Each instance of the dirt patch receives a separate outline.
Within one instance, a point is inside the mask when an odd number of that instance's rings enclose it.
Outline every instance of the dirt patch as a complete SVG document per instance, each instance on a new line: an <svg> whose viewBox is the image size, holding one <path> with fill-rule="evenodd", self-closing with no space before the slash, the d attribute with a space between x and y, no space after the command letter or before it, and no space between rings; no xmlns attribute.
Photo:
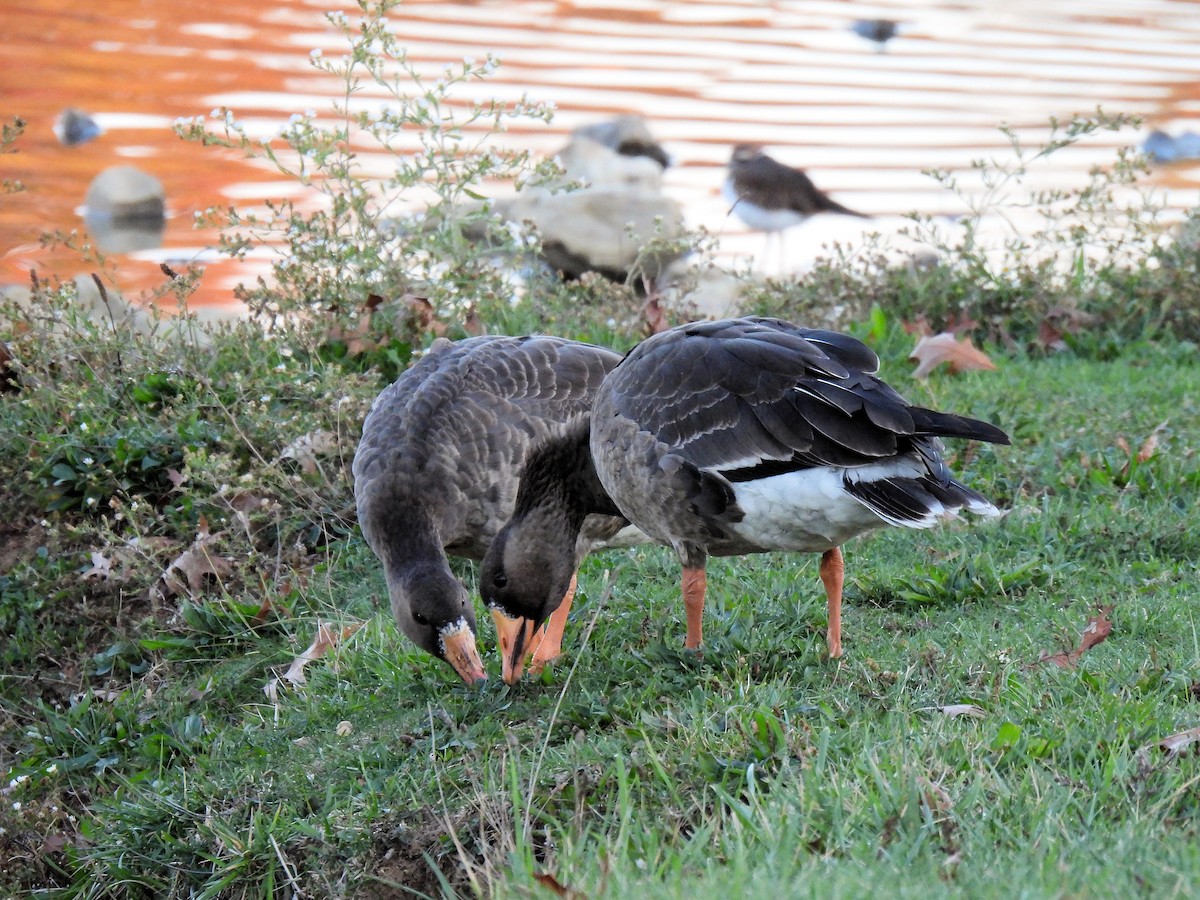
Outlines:
<svg viewBox="0 0 1200 900"><path fill-rule="evenodd" d="M450 817L426 808L406 820L398 818L379 822L374 831L372 853L355 896L356 900L411 900L414 896L443 897L475 897L469 869L483 870L483 858L464 859L452 836L461 833L469 824L468 817L461 813ZM468 857L474 855L464 846Z"/></svg>
<svg viewBox="0 0 1200 900"><path fill-rule="evenodd" d="M27 527L15 527L11 525L0 525L0 574L5 574L18 562L32 556L44 539L44 529L34 523L29 523Z"/></svg>
<svg viewBox="0 0 1200 900"><path fill-rule="evenodd" d="M481 798L478 805L452 813L431 806L405 815L398 813L378 821L373 829L371 853L362 860L352 897L356 900L411 900L415 897L466 898L488 895L490 886L497 874L495 862L507 859L512 848L511 816L498 801Z"/></svg>

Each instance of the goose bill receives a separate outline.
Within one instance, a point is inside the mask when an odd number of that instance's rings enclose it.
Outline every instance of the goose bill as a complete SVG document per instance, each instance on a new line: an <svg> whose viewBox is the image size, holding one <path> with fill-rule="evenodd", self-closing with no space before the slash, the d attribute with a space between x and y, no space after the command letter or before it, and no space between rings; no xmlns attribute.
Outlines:
<svg viewBox="0 0 1200 900"><path fill-rule="evenodd" d="M515 685L522 676L528 651L533 650L533 637L537 627L532 619L520 618L511 618L494 606L491 611L496 626L498 641L502 659L502 677L507 685Z"/></svg>
<svg viewBox="0 0 1200 900"><path fill-rule="evenodd" d="M466 684L471 685L488 679L477 648L474 635L464 620L461 625L446 633L441 635L442 644L445 657Z"/></svg>

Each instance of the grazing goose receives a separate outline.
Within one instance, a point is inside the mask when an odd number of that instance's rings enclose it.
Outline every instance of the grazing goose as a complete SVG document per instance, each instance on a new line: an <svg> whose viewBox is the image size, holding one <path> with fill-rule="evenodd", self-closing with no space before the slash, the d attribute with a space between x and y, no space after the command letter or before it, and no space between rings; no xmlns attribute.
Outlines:
<svg viewBox="0 0 1200 900"><path fill-rule="evenodd" d="M950 477L939 437L958 437L1008 444L1007 434L985 422L913 406L875 375L879 358L860 341L839 333L798 327L777 319L743 318L678 326L645 340L605 379L597 394L588 434L576 429L564 432L557 448L539 447L526 466L515 517L501 529L481 568L481 590L494 615L528 619L534 628L553 612L570 576L570 533L552 523L575 523L587 511L617 510L652 539L674 548L681 560L688 648L700 647L706 557L783 550L821 553L820 573L828 600L828 647L831 658L841 656L840 612L844 566L840 546L852 537L889 524L922 529L963 508L986 516L998 512L984 497Z"/></svg>
<svg viewBox="0 0 1200 900"><path fill-rule="evenodd" d="M368 414L353 464L358 518L364 537L383 565L393 612L401 630L422 649L448 662L467 684L487 678L476 647L474 603L448 566L447 554L480 560L497 530L512 515L520 472L530 448L552 436L561 424L585 414L603 377L617 364L621 356L603 348L553 337L488 337L452 342L440 338L418 362L378 396ZM575 528L583 552L627 523L621 520L597 517ZM565 597L534 662L538 665L556 654L571 597ZM526 642L534 650L531 631Z"/></svg>

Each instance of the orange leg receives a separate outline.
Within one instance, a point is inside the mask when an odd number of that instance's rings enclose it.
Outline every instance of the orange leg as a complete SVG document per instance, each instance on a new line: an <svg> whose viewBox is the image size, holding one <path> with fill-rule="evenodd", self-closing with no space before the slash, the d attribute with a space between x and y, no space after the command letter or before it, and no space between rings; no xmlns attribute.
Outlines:
<svg viewBox="0 0 1200 900"><path fill-rule="evenodd" d="M561 645L565 627L577 588L577 577L573 574L567 590L560 605L550 617L543 631L543 636L533 653L529 668L532 675L540 673L545 664L557 658L561 653Z"/></svg>
<svg viewBox="0 0 1200 900"><path fill-rule="evenodd" d="M819 572L827 594L827 609L828 617L827 640L830 658L838 658L842 656L841 634L841 605L844 576L844 561L840 548L836 547L822 554Z"/></svg>
<svg viewBox="0 0 1200 900"><path fill-rule="evenodd" d="M698 649L702 642L702 617L705 598L706 584L705 567L684 567L682 573L682 587L687 619L687 635L685 641L685 649Z"/></svg>

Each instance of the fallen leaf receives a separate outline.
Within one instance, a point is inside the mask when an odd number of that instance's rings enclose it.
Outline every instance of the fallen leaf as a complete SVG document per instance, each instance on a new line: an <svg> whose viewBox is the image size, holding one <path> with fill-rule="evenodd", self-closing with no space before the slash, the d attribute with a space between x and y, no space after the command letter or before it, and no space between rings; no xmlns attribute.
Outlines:
<svg viewBox="0 0 1200 900"><path fill-rule="evenodd" d="M307 665L321 658L340 643L354 634L365 623L359 622L350 624L337 631L330 623L318 622L317 634L309 648L295 659L283 677L293 684L303 684L306 680L304 670Z"/></svg>
<svg viewBox="0 0 1200 900"><path fill-rule="evenodd" d="M645 332L648 336L662 332L669 327L664 310L657 297L651 296L646 301L642 310L642 314L645 321Z"/></svg>
<svg viewBox="0 0 1200 900"><path fill-rule="evenodd" d="M960 716L964 716L972 718L985 718L987 713L981 708L972 704L953 704L934 708L951 718Z"/></svg>
<svg viewBox="0 0 1200 900"><path fill-rule="evenodd" d="M259 608L251 620L252 624L256 626L262 625L267 619L270 614L277 611L287 615L290 611L286 605L279 603L267 596L260 604Z"/></svg>
<svg viewBox="0 0 1200 900"><path fill-rule="evenodd" d="M85 698L89 697L93 700L103 702L115 702L121 695L121 691L113 689L90 689L92 690L77 693L70 696L70 701L72 705L76 705Z"/></svg>
<svg viewBox="0 0 1200 900"><path fill-rule="evenodd" d="M1194 744L1200 741L1200 727L1195 727L1170 736L1158 742L1157 746L1162 750L1172 756L1179 755Z"/></svg>
<svg viewBox="0 0 1200 900"><path fill-rule="evenodd" d="M112 576L112 561L99 551L93 551L90 553L91 561L91 566L86 569L81 573L81 577L85 579L97 579L106 580Z"/></svg>
<svg viewBox="0 0 1200 900"><path fill-rule="evenodd" d="M286 446L280 454L280 459L293 459L300 467L302 472L307 475L316 474L319 470L318 456L336 451L338 447L336 435L326 430L319 430L302 436Z"/></svg>
<svg viewBox="0 0 1200 900"><path fill-rule="evenodd" d="M1067 348L1066 335L1075 336L1094 325L1098 319L1093 315L1073 307L1059 305L1048 310L1039 325L1037 343L1042 349L1059 351Z"/></svg>
<svg viewBox="0 0 1200 900"><path fill-rule="evenodd" d="M1039 659L1026 668L1030 668L1045 663L1050 663L1065 668L1074 668L1085 653L1107 639L1112 629L1112 622L1107 618L1114 606L1110 605L1099 609L1097 614L1089 619L1083 631L1078 645L1075 649L1051 654L1044 653Z"/></svg>
<svg viewBox="0 0 1200 900"><path fill-rule="evenodd" d="M903 331L908 334L915 334L919 336L931 335L933 332L924 313L920 313L913 321L903 321L901 324Z"/></svg>
<svg viewBox="0 0 1200 900"><path fill-rule="evenodd" d="M426 297L411 293L405 293L400 300L407 305L409 309L412 328L417 333L431 333L436 336L442 336L447 328L446 324L438 320L436 316L436 310Z"/></svg>
<svg viewBox="0 0 1200 900"><path fill-rule="evenodd" d="M533 879L559 897L583 900L585 896L582 892L576 891L563 885L553 874L546 872L534 872Z"/></svg>
<svg viewBox="0 0 1200 900"><path fill-rule="evenodd" d="M1144 463L1153 457L1157 451L1159 438L1166 425L1166 421L1155 429L1145 440L1140 448L1136 457L1136 461L1140 463Z"/></svg>
<svg viewBox="0 0 1200 900"><path fill-rule="evenodd" d="M484 333L485 327L480 318L474 304L468 306L466 312L462 325L463 330L470 336L478 336Z"/></svg>
<svg viewBox="0 0 1200 900"><path fill-rule="evenodd" d="M338 723L335 729L336 735L345 737L353 733L353 724L347 720L343 720Z"/></svg>
<svg viewBox="0 0 1200 900"><path fill-rule="evenodd" d="M988 357L974 346L969 337L958 339L950 332L944 332L939 334L922 336L908 358L918 361L918 366L912 373L914 378L924 378L935 368L944 363L948 365L952 373L974 370L993 370L997 367Z"/></svg>
<svg viewBox="0 0 1200 900"><path fill-rule="evenodd" d="M219 580L229 577L233 571L232 561L209 552L208 545L220 535L210 535L207 520L201 515L200 528L192 546L171 562L151 590L153 600L187 592L194 595L203 591L205 576L213 576Z"/></svg>
<svg viewBox="0 0 1200 900"><path fill-rule="evenodd" d="M924 793L924 804L935 818L943 818L950 815L954 809L954 803L946 790L940 785L921 775L917 780Z"/></svg>
<svg viewBox="0 0 1200 900"><path fill-rule="evenodd" d="M1045 350L1061 351L1067 349L1067 344L1063 339L1064 333L1048 319L1043 319L1039 324L1036 342L1038 346Z"/></svg>

